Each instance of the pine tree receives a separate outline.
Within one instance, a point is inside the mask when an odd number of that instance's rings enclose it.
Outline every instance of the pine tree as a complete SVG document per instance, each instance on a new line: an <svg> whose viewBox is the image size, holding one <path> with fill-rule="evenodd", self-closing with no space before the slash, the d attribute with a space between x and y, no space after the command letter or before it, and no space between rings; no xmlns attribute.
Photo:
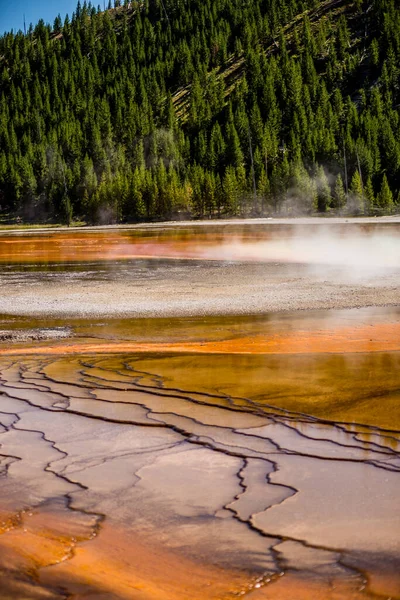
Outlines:
<svg viewBox="0 0 400 600"><path fill-rule="evenodd" d="M358 170L356 170L353 175L350 188L351 192L351 201L348 205L349 209L356 214L364 214L364 195L362 183L360 175Z"/></svg>
<svg viewBox="0 0 400 600"><path fill-rule="evenodd" d="M227 153L228 151L227 159L227 163L235 167L238 167L242 165L244 160L243 153L241 148L240 141L237 131L233 122L228 125L227 138Z"/></svg>
<svg viewBox="0 0 400 600"><path fill-rule="evenodd" d="M60 217L63 223L67 224L69 227L72 221L73 211L73 209L70 200L67 195L63 195L61 202Z"/></svg>
<svg viewBox="0 0 400 600"><path fill-rule="evenodd" d="M238 187L235 170L233 166L228 166L226 170L224 175L222 184L223 194L224 201L227 213L231 215L237 215L238 211Z"/></svg>
<svg viewBox="0 0 400 600"><path fill-rule="evenodd" d="M376 202L373 185L372 182L371 177L368 177L364 190L366 203L366 213L370 213L374 210Z"/></svg>
<svg viewBox="0 0 400 600"><path fill-rule="evenodd" d="M205 209L211 219L216 206L216 180L214 175L210 172L206 172L205 174L203 191L204 195Z"/></svg>
<svg viewBox="0 0 400 600"><path fill-rule="evenodd" d="M318 210L321 212L326 212L330 207L332 200L331 195L331 191L329 183L325 172L322 166L318 166L316 172L316 179L318 202Z"/></svg>
<svg viewBox="0 0 400 600"><path fill-rule="evenodd" d="M346 206L346 195L341 174L339 173L336 179L334 189L334 195L335 207L341 210Z"/></svg>
<svg viewBox="0 0 400 600"><path fill-rule="evenodd" d="M221 171L223 165L225 153L225 142L223 138L221 129L219 123L215 123L211 131L209 151L208 156L208 160L210 168L215 171Z"/></svg>
<svg viewBox="0 0 400 600"><path fill-rule="evenodd" d="M289 192L286 193L286 203L289 208L289 214L299 215L300 214L310 214L318 209L318 195L316 179L311 177L301 161L296 161L291 168L291 186Z"/></svg>
<svg viewBox="0 0 400 600"><path fill-rule="evenodd" d="M391 190L389 186L386 174L384 174L382 181L381 189L378 195L377 199L379 206L387 212L391 212L394 207L393 195Z"/></svg>

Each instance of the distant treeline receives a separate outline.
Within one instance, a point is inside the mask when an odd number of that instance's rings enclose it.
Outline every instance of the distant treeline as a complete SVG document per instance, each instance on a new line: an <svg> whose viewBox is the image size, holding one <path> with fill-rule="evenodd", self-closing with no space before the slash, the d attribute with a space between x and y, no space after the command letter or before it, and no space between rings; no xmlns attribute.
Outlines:
<svg viewBox="0 0 400 600"><path fill-rule="evenodd" d="M380 214L393 212L400 201L400 8L398 0L149 0L123 3L117 1L104 12L88 3L79 4L70 19L57 17L52 27L41 21L26 32L8 33L0 38L0 204L2 213L33 221L82 219L91 222L130 221L209 216L318 213Z"/></svg>

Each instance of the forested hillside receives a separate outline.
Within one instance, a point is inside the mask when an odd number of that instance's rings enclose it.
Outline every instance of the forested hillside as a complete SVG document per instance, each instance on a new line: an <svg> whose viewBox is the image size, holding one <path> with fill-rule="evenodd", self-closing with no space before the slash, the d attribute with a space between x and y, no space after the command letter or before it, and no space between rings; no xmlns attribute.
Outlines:
<svg viewBox="0 0 400 600"><path fill-rule="evenodd" d="M41 22L24 33L9 33L0 38L0 203L2 214L33 221L82 219L88 222L115 222L209 216L279 214L383 214L395 211L400 199L400 8L398 0L154 0L119 3L105 10L78 3L75 13L63 22L59 16L51 26Z"/></svg>

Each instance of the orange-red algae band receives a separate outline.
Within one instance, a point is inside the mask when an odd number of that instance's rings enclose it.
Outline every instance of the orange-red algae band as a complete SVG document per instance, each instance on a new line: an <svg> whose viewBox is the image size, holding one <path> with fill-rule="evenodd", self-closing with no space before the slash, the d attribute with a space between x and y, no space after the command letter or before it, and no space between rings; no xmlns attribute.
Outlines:
<svg viewBox="0 0 400 600"><path fill-rule="evenodd" d="M183 232L171 232L167 234L159 234L155 236L130 236L122 233L104 234L88 233L84 235L72 234L54 234L47 236L34 235L13 237L0 237L0 263L38 263L98 260L105 261L131 259L148 259L152 258L175 259L199 259L209 257L206 249L211 249L225 241L230 240L229 236L222 237L214 232L196 235L193 239L182 239ZM220 253L216 251L215 258L221 258Z"/></svg>
<svg viewBox="0 0 400 600"><path fill-rule="evenodd" d="M315 331L303 331L269 336L265 335L259 335L218 341L192 342L99 342L95 343L83 341L76 343L59 342L58 344L29 347L0 348L0 355L16 355L98 353L102 354L117 353L168 353L245 354L303 354L326 353L354 353L396 351L400 351L400 323L386 323L357 327L344 327L333 330Z"/></svg>

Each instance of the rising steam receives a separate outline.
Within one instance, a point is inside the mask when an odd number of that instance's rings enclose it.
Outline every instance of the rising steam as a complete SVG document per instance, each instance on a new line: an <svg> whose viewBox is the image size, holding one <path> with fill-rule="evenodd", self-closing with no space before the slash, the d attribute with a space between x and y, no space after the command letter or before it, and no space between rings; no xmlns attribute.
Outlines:
<svg viewBox="0 0 400 600"><path fill-rule="evenodd" d="M332 267L337 267L342 274L352 278L360 278L388 273L400 268L400 236L394 232L390 234L381 231L365 232L351 230L334 232L331 228L323 227L312 231L307 228L296 228L291 235L285 234L283 238L264 239L253 241L248 238L224 240L221 244L209 248L202 253L204 258L232 261L249 261L283 263L295 263L309 265L312 270L325 272L327 266Z"/></svg>

